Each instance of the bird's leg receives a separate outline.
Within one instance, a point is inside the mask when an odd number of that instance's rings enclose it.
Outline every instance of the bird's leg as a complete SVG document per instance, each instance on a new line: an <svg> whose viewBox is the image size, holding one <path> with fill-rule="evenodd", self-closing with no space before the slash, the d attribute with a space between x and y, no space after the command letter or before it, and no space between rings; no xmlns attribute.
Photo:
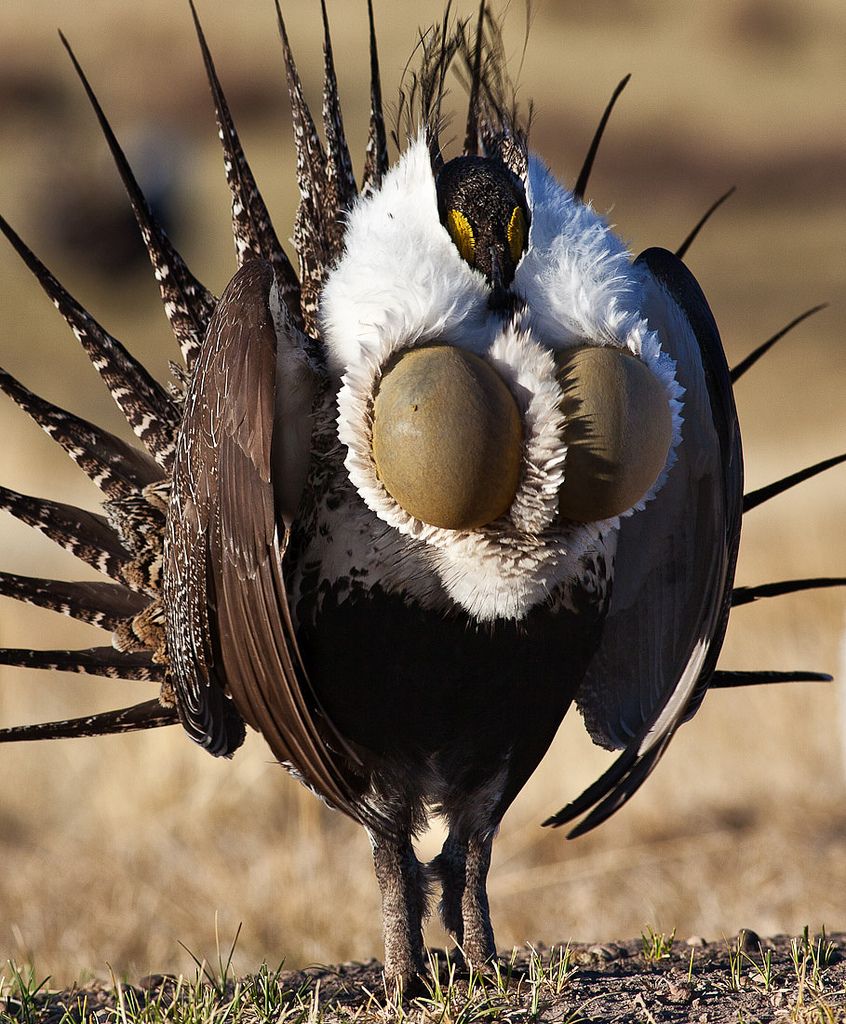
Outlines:
<svg viewBox="0 0 846 1024"><path fill-rule="evenodd" d="M486 881L490 863L493 834L475 834L463 841L451 832L433 866L442 883L443 888L440 910L444 925L461 947L468 963L480 968L495 957L495 945L486 890Z"/></svg>
<svg viewBox="0 0 846 1024"><path fill-rule="evenodd" d="M442 892L439 909L443 925L459 946L463 945L464 929L462 911L462 901L465 885L466 857L466 846L450 832L438 857L432 862L431 867L442 886Z"/></svg>
<svg viewBox="0 0 846 1024"><path fill-rule="evenodd" d="M426 885L422 867L415 854L408 836L401 838L373 837L373 853L376 876L381 890L385 947L385 974L390 980L401 983L406 987L424 972L423 934L422 929L426 914Z"/></svg>
<svg viewBox="0 0 846 1024"><path fill-rule="evenodd" d="M490 912L486 886L491 857L493 838L491 834L486 836L472 836L467 844L464 894L462 898L462 914L464 925L464 936L463 947L467 961L479 967L493 959L496 951L493 931L490 920Z"/></svg>

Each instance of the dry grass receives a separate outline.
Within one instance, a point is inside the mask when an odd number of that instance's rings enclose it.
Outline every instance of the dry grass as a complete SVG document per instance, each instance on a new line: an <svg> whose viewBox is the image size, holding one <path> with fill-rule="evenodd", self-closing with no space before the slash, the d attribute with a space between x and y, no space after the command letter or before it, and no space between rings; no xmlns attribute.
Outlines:
<svg viewBox="0 0 846 1024"><path fill-rule="evenodd" d="M731 183L741 190L696 244L689 261L711 300L732 362L806 306L829 299L834 305L785 343L737 388L752 487L840 449L844 441L844 151L841 131L843 6L833 0L796 7L785 2L548 3L539 7L525 64L523 94L537 99L535 146L571 181L610 87L630 69L635 77L613 120L589 193L635 248L676 243L711 200ZM254 737L232 763L215 762L173 729L156 735L0 748L0 958L35 959L62 983L110 962L120 976L191 966L176 941L211 957L216 912L224 935L244 921L238 956L245 967L286 957L289 965L367 956L380 951L378 902L365 836L288 780ZM643 793L598 833L571 845L536 823L580 791L609 760L588 741L576 716L566 722L549 756L506 819L495 854L490 891L499 944L638 935L646 922L667 933L798 932L805 923L842 927L844 814L839 713L834 688L809 686L766 693L716 693L676 741ZM42 211L75 161L107 173L107 159L52 31L61 23L72 38L121 134L153 122L185 138L187 213L178 239L198 274L219 291L232 269L226 194L201 72L186 12L169 0L133 5L5 2L0 9L0 208L113 331L162 372L173 350L148 275L101 279L58 250ZM258 0L232 5L206 1L201 10L252 161L283 234L293 213L292 164L271 5ZM48 397L113 427L118 419L74 343L25 271L5 248L0 253L1 362ZM749 515L738 582L846 571L842 528L846 503L843 469ZM731 624L724 666L836 669L843 624L843 596L827 591L741 609ZM9 403L0 406L0 482L93 506L96 493ZM139 686L3 671L0 704L3 723L55 717L144 698ZM362 139L365 107L363 12L335 0L336 43L351 135ZM415 25L439 15L440 4L377 3L387 95L406 61ZM2 522L0 566L33 574L81 575L79 566L17 523ZM86 643L86 630L5 601L0 626L3 645ZM289 0L291 31L313 97L320 65L314 4ZM514 4L510 41L520 55L520 5Z"/></svg>

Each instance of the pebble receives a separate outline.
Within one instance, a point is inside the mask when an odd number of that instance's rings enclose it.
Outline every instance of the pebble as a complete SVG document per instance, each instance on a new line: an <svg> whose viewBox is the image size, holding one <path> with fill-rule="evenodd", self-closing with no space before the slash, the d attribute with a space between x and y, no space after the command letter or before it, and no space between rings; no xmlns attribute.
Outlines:
<svg viewBox="0 0 846 1024"><path fill-rule="evenodd" d="M760 936L753 930L749 929L741 929L738 934L737 939L738 950L748 953L757 953L761 944Z"/></svg>
<svg viewBox="0 0 846 1024"><path fill-rule="evenodd" d="M608 962L621 958L627 955L627 951L622 947L613 943L607 944L596 944L589 947L588 952L592 957Z"/></svg>
<svg viewBox="0 0 846 1024"><path fill-rule="evenodd" d="M668 992L667 993L667 998L669 1002L677 1004L691 1002L693 987L687 980L677 981L667 979Z"/></svg>

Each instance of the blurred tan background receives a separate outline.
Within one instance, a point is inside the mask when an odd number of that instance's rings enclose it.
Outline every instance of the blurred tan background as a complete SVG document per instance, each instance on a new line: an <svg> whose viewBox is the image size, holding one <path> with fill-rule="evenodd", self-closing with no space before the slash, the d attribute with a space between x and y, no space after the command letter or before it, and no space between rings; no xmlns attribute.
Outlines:
<svg viewBox="0 0 846 1024"><path fill-rule="evenodd" d="M688 262L707 292L732 364L803 309L825 300L832 305L785 341L737 386L750 489L844 448L846 161L842 100L846 86L846 10L840 0L710 0L539 1L520 79L522 97L536 101L533 146L572 184L605 100L626 71L634 76L611 121L588 192L636 252L654 243L674 248L711 201L733 183L740 189L691 249ZM34 957L39 971L65 983L113 968L129 977L192 966L179 941L201 956L214 956L215 915L226 944L243 921L236 967L249 971L263 958L295 965L381 955L378 896L365 835L293 784L254 736L232 762L215 761L172 728L152 735L0 748L0 959ZM571 844L537 824L591 782L610 757L591 746L574 711L543 765L507 817L494 856L490 893L499 946L535 940L609 940L651 928L718 939L744 926L764 933L846 925L846 810L837 689L814 684L764 692L714 692L631 805L596 833ZM90 230L94 209L122 210L120 185L54 29L67 32L121 138L150 182L166 170L163 200L174 238L198 276L219 294L233 270L226 190L208 94L186 4L163 0L132 4L114 0L5 0L0 7L0 210L93 313L162 377L175 351L150 274L125 238L118 211ZM247 151L283 238L294 213L293 157L282 68L271 0L204 0L200 12ZM50 399L118 430L119 418L82 351L6 244L0 245L0 363ZM846 572L846 474L836 469L747 517L737 582ZM791 596L737 610L722 658L723 667L836 670L845 615L842 591ZM0 669L0 720L5 724L49 719L117 706L151 695L143 685ZM12 405L0 402L0 483L94 508L98 495L65 456ZM355 155L363 152L367 110L365 2L329 0L347 125ZM442 14L436 0L376 0L385 97L391 102L417 30ZM0 645L49 647L103 642L101 633L4 599L0 608ZM4 514L0 523L0 567L29 574L84 578L86 568ZM289 29L310 99L319 103L321 42L317 2L285 0ZM519 64L525 16L516 0L507 20L507 47ZM422 843L427 856L437 848L437 832Z"/></svg>

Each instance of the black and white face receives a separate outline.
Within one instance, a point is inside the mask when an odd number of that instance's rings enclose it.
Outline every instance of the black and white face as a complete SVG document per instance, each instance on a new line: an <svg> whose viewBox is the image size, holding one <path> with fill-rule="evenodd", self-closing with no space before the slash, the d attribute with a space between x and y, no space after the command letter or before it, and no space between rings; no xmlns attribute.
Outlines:
<svg viewBox="0 0 846 1024"><path fill-rule="evenodd" d="M530 217L523 184L501 162L494 159L475 156L461 156L451 160L437 173L436 182L439 217L463 259L482 273L493 290L508 290L513 281L516 268L528 246Z"/></svg>

